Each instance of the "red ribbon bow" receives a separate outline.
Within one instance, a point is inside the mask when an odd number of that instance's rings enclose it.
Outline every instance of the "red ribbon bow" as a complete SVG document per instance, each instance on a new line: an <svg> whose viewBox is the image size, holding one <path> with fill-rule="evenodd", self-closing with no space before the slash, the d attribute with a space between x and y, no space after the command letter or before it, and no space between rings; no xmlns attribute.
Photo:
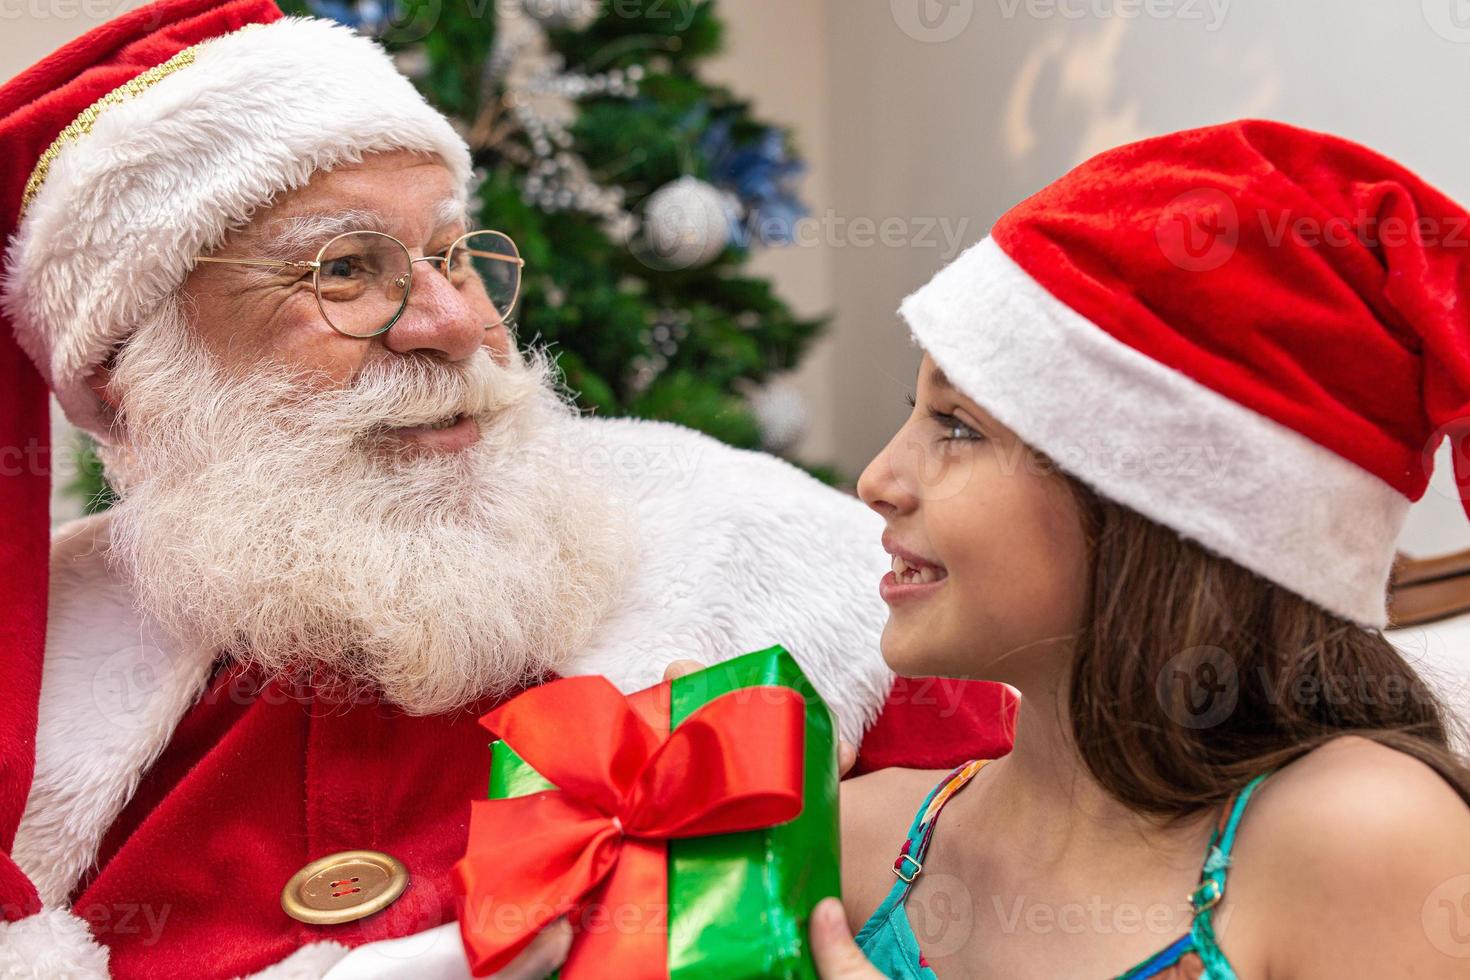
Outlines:
<svg viewBox="0 0 1470 980"><path fill-rule="evenodd" d="M802 808L805 701L797 691L782 687L749 687L714 698L669 730L669 683L626 697L602 677L574 677L533 688L480 720L558 789L515 798L474 801L467 852L453 870L462 896L461 930L473 972L479 977L506 967L549 923L566 914L582 925L561 976L667 977L667 840L761 829L797 818ZM601 912L610 921L592 929L590 919Z"/></svg>

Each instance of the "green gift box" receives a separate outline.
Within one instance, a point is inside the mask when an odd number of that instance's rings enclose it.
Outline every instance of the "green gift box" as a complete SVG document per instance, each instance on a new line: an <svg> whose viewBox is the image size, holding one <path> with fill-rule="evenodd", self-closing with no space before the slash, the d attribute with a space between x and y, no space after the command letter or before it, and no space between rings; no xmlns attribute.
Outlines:
<svg viewBox="0 0 1470 980"><path fill-rule="evenodd" d="M729 660L629 697L629 704L665 704L669 738L686 722L695 726L679 740L707 749L712 737L723 739L728 751L708 751L713 760L691 765L682 753L665 767L687 765L698 771L665 773L659 785L704 800L724 789L726 776L756 767L782 764L799 810L792 819L759 828L631 843L660 849L637 858L646 866L659 855L666 870L666 895L647 895L642 885L618 884L622 897L637 887L640 909L666 909L666 918L638 913L617 921L625 907L600 910L584 902L575 902L573 951L561 976L568 980L586 976L709 978L817 977L807 940L809 912L821 898L840 894L837 734L834 716L789 653L778 646ZM507 909L493 896L506 893L505 877L523 857L538 876L564 866L582 871L587 854L557 851L544 835L527 827L545 814L582 834L605 818L617 826L602 838L626 845L620 820L585 806L573 816L562 815L579 774L563 778L566 794L518 755L513 734L495 725L497 711L484 722L504 738L493 743L489 799L524 799L528 819L501 820L492 839L472 824L470 852L455 872L467 900L461 924L472 965L491 973L511 952L503 936L489 938L503 960L491 963L481 942L505 924L487 925ZM534 717L548 739L578 738L570 729L597 732L602 709L573 699L591 678L572 678L547 685L540 696L545 707ZM716 822L765 804L770 795L755 792L742 801L714 805ZM595 965L577 949L599 930L613 934L612 944L601 942ZM561 905L550 915L546 909L513 909L511 919L526 912L535 927L568 910ZM625 845L612 874L629 864L628 875L645 884L652 878L634 871ZM665 952L663 964L649 963L649 933L656 934ZM543 864L517 849L550 847ZM577 682L583 687L560 698L554 686ZM555 895L555 883L547 880L538 894ZM772 712L784 713L783 725L771 724ZM589 852L600 856L608 845L600 843ZM778 764L767 756L789 757Z"/></svg>

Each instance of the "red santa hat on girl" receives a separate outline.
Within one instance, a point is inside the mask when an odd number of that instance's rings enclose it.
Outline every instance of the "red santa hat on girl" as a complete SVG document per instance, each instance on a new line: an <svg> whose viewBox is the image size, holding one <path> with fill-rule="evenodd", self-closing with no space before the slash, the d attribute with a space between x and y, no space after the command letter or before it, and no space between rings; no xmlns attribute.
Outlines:
<svg viewBox="0 0 1470 980"><path fill-rule="evenodd" d="M1242 121L1143 141L1098 155L1004 215L985 238L903 302L900 311L916 339L957 387L1061 467L1100 492L1346 619L1371 627L1385 626L1387 585L1397 537L1410 504L1424 494L1435 449L1443 437L1451 438L1461 496L1470 509L1470 215L1399 164L1348 141L1272 122Z"/></svg>
<svg viewBox="0 0 1470 980"><path fill-rule="evenodd" d="M68 935L86 937L85 925L61 912L43 915L37 890L9 857L31 781L45 633L49 489L47 387L77 425L107 440L107 417L85 380L186 277L199 253L207 252L277 196L304 185L313 174L378 151L405 149L436 154L466 189L471 159L465 143L445 118L429 106L376 43L328 20L285 17L271 0L164 0L124 14L60 49L0 89L0 240L6 244L0 296L0 509L7 526L0 538L6 607L0 621L0 670L6 681L0 704L0 967L45 962L72 976L87 972L78 958L57 959Z"/></svg>

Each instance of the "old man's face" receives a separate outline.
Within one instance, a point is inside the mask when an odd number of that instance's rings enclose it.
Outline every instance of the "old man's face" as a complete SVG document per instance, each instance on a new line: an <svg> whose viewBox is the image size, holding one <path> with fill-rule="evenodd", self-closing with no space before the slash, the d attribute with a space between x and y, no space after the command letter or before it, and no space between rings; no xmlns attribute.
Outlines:
<svg viewBox="0 0 1470 980"><path fill-rule="evenodd" d="M315 384L326 387L346 385L369 364L402 357L463 365L483 347L504 364L513 346L506 327L480 291L456 289L434 263L413 263L411 301L389 332L369 339L349 337L326 327L309 276L243 265L200 264L184 287L184 299L194 309L198 337L221 367L233 374L246 374L266 359L313 374ZM441 254L468 229L462 195L457 194L448 169L434 157L399 151L367 156L361 164L318 175L307 186L284 197L218 251L218 255L310 260L333 234L364 229L388 233L403 242L414 256ZM447 452L463 450L479 437L471 419L457 419L451 428L398 427L384 433L386 448Z"/></svg>
<svg viewBox="0 0 1470 980"><path fill-rule="evenodd" d="M105 390L118 409L120 443L105 459L122 496L113 518L111 552L145 611L185 643L211 647L270 676L310 672L314 682L377 691L410 712L446 711L556 668L585 642L617 599L633 551L618 487L578 474L575 411L561 398L545 354L517 351L496 316L425 262L414 263L408 307L389 332L366 340L331 329L318 309L311 280L235 265L200 265L177 298L140 327L119 354ZM262 213L217 255L311 257L338 231L374 226L403 241L414 256L444 249L466 230L446 168L424 158L394 152L324 174Z"/></svg>

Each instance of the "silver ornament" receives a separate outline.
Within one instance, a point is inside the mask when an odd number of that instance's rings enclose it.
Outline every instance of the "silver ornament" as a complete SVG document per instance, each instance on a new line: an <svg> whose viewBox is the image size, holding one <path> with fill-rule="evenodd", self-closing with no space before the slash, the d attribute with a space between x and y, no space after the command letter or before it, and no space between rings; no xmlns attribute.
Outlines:
<svg viewBox="0 0 1470 980"><path fill-rule="evenodd" d="M770 452L779 453L792 449L806 433L808 424L808 413L803 397L789 384L782 381L772 381L763 387L755 388L747 393L746 398L760 430L763 447Z"/></svg>
<svg viewBox="0 0 1470 980"><path fill-rule="evenodd" d="M597 0L522 0L522 6L528 16L548 29L563 29L584 30L597 18L599 12Z"/></svg>
<svg viewBox="0 0 1470 980"><path fill-rule="evenodd" d="M705 265L717 257L728 245L738 205L732 196L693 176L685 176L656 191L647 201L644 210L643 234L645 249L644 259L650 264L662 269L686 269Z"/></svg>

